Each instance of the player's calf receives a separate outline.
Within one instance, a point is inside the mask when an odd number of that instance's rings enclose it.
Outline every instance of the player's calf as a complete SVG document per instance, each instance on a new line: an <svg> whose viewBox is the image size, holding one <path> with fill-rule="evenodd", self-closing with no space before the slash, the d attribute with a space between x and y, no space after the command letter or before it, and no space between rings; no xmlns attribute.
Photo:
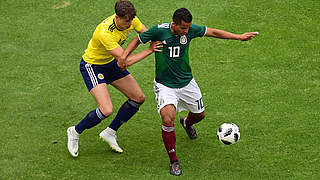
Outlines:
<svg viewBox="0 0 320 180"><path fill-rule="evenodd" d="M121 106L116 116L113 120L109 126L112 129L116 131L119 129L122 124L126 122L137 112L138 112L139 108L142 104L135 101L129 99Z"/></svg>
<svg viewBox="0 0 320 180"><path fill-rule="evenodd" d="M186 126L185 120L186 122L186 118L182 117L181 119L180 117L180 122L182 126L185 130L190 139L197 139L197 134L195 128L192 126L188 126L190 127Z"/></svg>
<svg viewBox="0 0 320 180"><path fill-rule="evenodd" d="M185 126L188 128L192 126L192 125L197 123L201 121L203 118L204 120L205 115L204 111L200 113L195 113L189 112L187 118L185 120Z"/></svg>

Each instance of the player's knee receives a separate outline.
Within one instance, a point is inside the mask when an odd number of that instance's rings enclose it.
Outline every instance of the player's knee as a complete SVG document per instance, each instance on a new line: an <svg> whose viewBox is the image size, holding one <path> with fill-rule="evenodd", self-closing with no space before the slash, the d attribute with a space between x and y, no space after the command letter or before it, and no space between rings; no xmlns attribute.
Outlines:
<svg viewBox="0 0 320 180"><path fill-rule="evenodd" d="M105 117L107 117L111 115L113 111L113 107L103 106L99 106L100 111L102 112Z"/></svg>
<svg viewBox="0 0 320 180"><path fill-rule="evenodd" d="M141 100L141 104L144 103L144 102L146 98L147 97L143 94L142 93L140 100Z"/></svg>
<svg viewBox="0 0 320 180"><path fill-rule="evenodd" d="M163 121L163 125L169 127L174 127L174 122L170 121Z"/></svg>
<svg viewBox="0 0 320 180"><path fill-rule="evenodd" d="M143 104L146 98L146 96L142 93L139 97L137 102L142 104L142 102Z"/></svg>
<svg viewBox="0 0 320 180"><path fill-rule="evenodd" d="M138 103L143 104L145 100L146 96L142 93L140 94L136 97L132 99Z"/></svg>
<svg viewBox="0 0 320 180"><path fill-rule="evenodd" d="M163 118L162 120L162 124L165 126L169 127L173 127L174 125L174 120L172 120L169 118Z"/></svg>

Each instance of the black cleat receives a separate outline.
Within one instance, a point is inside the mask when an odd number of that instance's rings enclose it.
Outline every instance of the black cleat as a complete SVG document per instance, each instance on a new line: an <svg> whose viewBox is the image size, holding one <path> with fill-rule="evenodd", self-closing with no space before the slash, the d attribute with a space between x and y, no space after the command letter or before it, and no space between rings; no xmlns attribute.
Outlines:
<svg viewBox="0 0 320 180"><path fill-rule="evenodd" d="M184 124L184 118L180 118L180 122L183 127L185 130L190 139L197 139L197 134L195 129L192 125L190 128L185 127Z"/></svg>
<svg viewBox="0 0 320 180"><path fill-rule="evenodd" d="M170 174L174 175L175 176L179 176L183 173L182 172L180 168L179 162L177 161L173 163L170 165Z"/></svg>

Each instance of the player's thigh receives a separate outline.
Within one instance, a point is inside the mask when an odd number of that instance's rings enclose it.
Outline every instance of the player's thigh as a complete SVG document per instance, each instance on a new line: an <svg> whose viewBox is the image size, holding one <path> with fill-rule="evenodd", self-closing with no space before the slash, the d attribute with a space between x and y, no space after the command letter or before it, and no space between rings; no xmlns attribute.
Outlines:
<svg viewBox="0 0 320 180"><path fill-rule="evenodd" d="M144 102L145 98L145 96L138 84L134 78L131 74L117 80L114 81L110 84L112 85L120 91L128 98L137 102L142 103Z"/></svg>
<svg viewBox="0 0 320 180"><path fill-rule="evenodd" d="M108 116L112 114L113 108L112 102L110 96L106 83L102 83L97 85L90 90L91 95L93 96L97 103L99 107L99 108L105 116Z"/></svg>
<svg viewBox="0 0 320 180"><path fill-rule="evenodd" d="M158 113L160 114L160 110L167 105L171 105L170 104L174 106L175 110L177 109L178 101L178 99L177 94L175 89L167 87L160 83L157 83L155 80L154 83L154 89L155 97L157 104Z"/></svg>
<svg viewBox="0 0 320 180"><path fill-rule="evenodd" d="M181 92L179 95L179 107L181 104L181 108L178 110L188 110L192 112L193 113L200 113L204 111L204 106L202 94L198 85L193 78L188 85L186 87L182 88Z"/></svg>
<svg viewBox="0 0 320 180"><path fill-rule="evenodd" d="M174 122L175 118L176 110L175 106L173 104L169 104L160 109L160 115L162 120L162 124L166 126L169 126L173 127L174 126Z"/></svg>
<svg viewBox="0 0 320 180"><path fill-rule="evenodd" d="M106 80L103 75L103 74L105 70L109 66L111 66L107 64L105 65L99 65L91 64L86 62L82 59L80 63L80 71L81 73L88 90L94 98L98 104L99 108L105 116L109 116L112 112L113 108L109 92L107 87Z"/></svg>

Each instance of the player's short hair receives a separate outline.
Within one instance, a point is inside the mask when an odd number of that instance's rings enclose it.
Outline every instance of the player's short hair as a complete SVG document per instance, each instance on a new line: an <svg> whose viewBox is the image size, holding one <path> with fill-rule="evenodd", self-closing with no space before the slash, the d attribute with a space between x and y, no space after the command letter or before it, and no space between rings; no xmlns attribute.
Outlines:
<svg viewBox="0 0 320 180"><path fill-rule="evenodd" d="M133 20L135 18L136 14L136 10L134 6L130 1L126 0L120 0L116 2L115 7L115 11L116 15L122 18L127 18L131 20Z"/></svg>
<svg viewBox="0 0 320 180"><path fill-rule="evenodd" d="M188 23L191 23L192 21L192 15L188 9L184 8L179 8L181 9L178 9L174 12L173 17L173 22L176 24L181 24L182 22L182 20Z"/></svg>

